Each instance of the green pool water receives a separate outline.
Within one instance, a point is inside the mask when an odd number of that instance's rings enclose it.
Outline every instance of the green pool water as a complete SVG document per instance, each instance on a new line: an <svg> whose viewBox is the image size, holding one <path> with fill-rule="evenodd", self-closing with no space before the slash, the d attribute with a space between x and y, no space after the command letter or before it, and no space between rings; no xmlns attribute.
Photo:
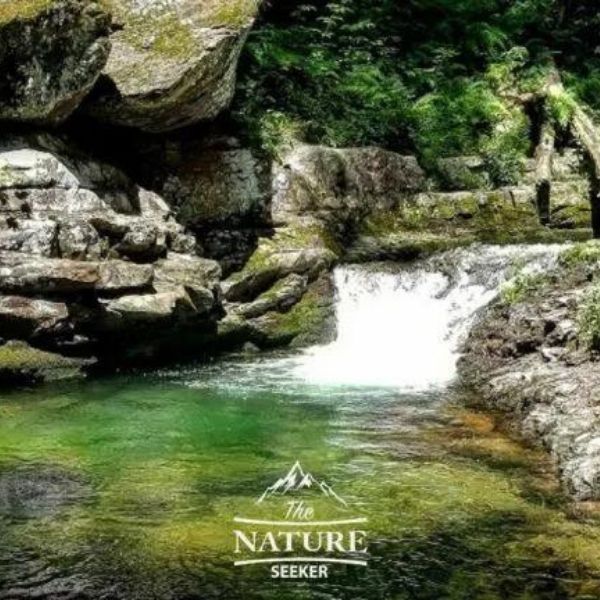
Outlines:
<svg viewBox="0 0 600 600"><path fill-rule="evenodd" d="M594 506L572 505L561 494L545 454L523 447L498 431L491 417L461 407L465 399L459 389L408 395L391 389L311 386L293 377L294 357L265 357L148 375L123 376L92 382L62 385L6 394L0 399L0 598L181 599L442 599L600 598L600 530ZM272 507L255 504L259 495L296 462L330 485L348 504L344 507L323 497L314 498L321 515L330 518L335 511L365 517L369 543L367 566L332 565L328 580L273 580L266 565L234 566L234 517L241 515L267 516Z"/></svg>

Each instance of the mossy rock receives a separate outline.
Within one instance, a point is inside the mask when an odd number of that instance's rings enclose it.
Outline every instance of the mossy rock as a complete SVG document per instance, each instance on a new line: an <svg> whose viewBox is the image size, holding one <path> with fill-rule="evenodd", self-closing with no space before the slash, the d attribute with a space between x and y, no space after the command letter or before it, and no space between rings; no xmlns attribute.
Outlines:
<svg viewBox="0 0 600 600"><path fill-rule="evenodd" d="M53 353L43 351L32 347L24 342L16 341L11 341L0 347L0 385L25 384L73 378L83 376L85 367L90 366L93 361L80 359L69 358Z"/></svg>
<svg viewBox="0 0 600 600"><path fill-rule="evenodd" d="M121 26L111 37L113 49L105 71L104 81L86 107L87 112L100 119L119 125L130 126L152 132L162 132L176 129L216 117L230 102L234 94L237 60L258 8L258 0L229 0L225 2L210 1L199 3L194 0L176 0L168 2L142 4L134 0L102 0Z"/></svg>
<svg viewBox="0 0 600 600"><path fill-rule="evenodd" d="M57 3L58 0L3 0L0 4L0 26L6 23L17 20L26 20L31 19L39 15L44 10Z"/></svg>
<svg viewBox="0 0 600 600"><path fill-rule="evenodd" d="M589 219L581 218L576 221L573 228L556 228L544 226L540 223L534 203L534 190L529 187L519 188L507 188L493 191L432 193L421 194L405 202L393 211L375 212L363 221L355 239L345 254L344 260L401 259L412 259L438 251L471 244L477 241L496 244L527 243L547 243L588 240L592 234ZM580 211L582 206L574 205L569 210Z"/></svg>
<svg viewBox="0 0 600 600"><path fill-rule="evenodd" d="M298 225L278 229L272 238L261 238L258 247L244 266L242 270L230 276L222 285L225 297L231 301L250 301L271 287L275 281L292 273L305 274L312 280L322 271L331 268L343 250L326 228L318 224Z"/></svg>
<svg viewBox="0 0 600 600"><path fill-rule="evenodd" d="M8 0L0 3L0 62L3 66L2 78L3 84L0 90L0 120L55 125L65 120L80 104L95 84L108 58L110 47L108 36L110 27L110 17L97 3L80 0Z"/></svg>
<svg viewBox="0 0 600 600"><path fill-rule="evenodd" d="M335 332L334 287L329 274L325 273L310 285L302 299L286 312L270 312L248 322L252 331L251 340L262 348L270 348L291 345L295 347L301 347L324 343L333 339Z"/></svg>

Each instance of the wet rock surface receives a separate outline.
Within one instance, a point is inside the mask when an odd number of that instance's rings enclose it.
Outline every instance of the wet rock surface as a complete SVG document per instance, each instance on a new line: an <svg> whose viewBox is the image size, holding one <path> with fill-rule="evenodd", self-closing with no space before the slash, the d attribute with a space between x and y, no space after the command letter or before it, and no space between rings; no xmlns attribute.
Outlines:
<svg viewBox="0 0 600 600"><path fill-rule="evenodd" d="M507 413L521 435L534 442L540 442L549 450L556 461L567 490L578 500L597 500L600 496L600 375L597 351L582 340L581 307L598 278L598 263L593 252L580 258L573 252L564 256L556 270L544 277L530 277L505 290L504 297L484 312L467 340L459 367L463 381L475 387L487 407Z"/></svg>

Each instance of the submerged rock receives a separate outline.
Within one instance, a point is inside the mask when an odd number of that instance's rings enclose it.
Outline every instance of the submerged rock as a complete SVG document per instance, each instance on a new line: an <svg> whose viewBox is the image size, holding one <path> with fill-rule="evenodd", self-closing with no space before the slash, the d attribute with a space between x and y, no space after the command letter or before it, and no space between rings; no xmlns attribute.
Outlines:
<svg viewBox="0 0 600 600"><path fill-rule="evenodd" d="M94 85L106 63L110 49L109 34L110 18L100 7L98 3L78 0L6 0L0 4L0 70L2 82L0 89L0 120L41 123L53 125L65 120L79 105Z"/></svg>
<svg viewBox="0 0 600 600"><path fill-rule="evenodd" d="M0 514L6 518L37 518L55 515L59 511L67 506L82 502L90 498L92 492L89 485L81 476L69 472L57 467L33 464L10 469L5 467L0 472Z"/></svg>
<svg viewBox="0 0 600 600"><path fill-rule="evenodd" d="M193 0L170 0L166 2L141 2L137 0L103 0L120 26L111 37L112 49L102 80L93 97L85 106L91 115L114 124L134 127L151 132L163 132L176 129L216 117L231 102L235 89L237 61L248 32L253 22L258 5L257 0L228 0L224 2L199 3Z"/></svg>

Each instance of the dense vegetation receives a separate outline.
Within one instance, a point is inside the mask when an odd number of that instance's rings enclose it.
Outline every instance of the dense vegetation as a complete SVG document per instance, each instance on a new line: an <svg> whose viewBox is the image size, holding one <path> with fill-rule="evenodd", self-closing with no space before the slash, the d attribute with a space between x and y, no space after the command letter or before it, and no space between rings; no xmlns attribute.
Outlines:
<svg viewBox="0 0 600 600"><path fill-rule="evenodd" d="M553 60L558 64L568 89L594 109L600 109L600 16L596 0L312 0L274 0L250 40L242 65L241 90L234 110L252 138L271 152L289 136L336 146L378 144L392 149L416 151L425 165L433 166L439 156L479 153L486 157L497 184L514 178L520 159L531 147L531 120L523 109L510 100L513 93L535 87Z"/></svg>

